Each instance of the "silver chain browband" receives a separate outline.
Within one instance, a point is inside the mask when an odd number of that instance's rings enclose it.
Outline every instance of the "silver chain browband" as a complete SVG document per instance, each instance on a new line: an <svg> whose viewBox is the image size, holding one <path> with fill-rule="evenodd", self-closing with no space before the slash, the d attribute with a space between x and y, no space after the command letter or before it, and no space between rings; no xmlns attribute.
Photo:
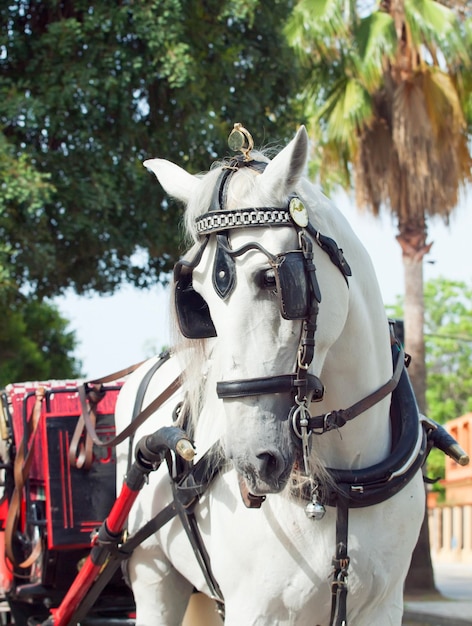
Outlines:
<svg viewBox="0 0 472 626"><path fill-rule="evenodd" d="M288 208L259 207L257 208L251 208L232 210L225 210L213 211L206 213L195 220L197 233L202 235L227 229L249 226L262 226L293 225L292 219Z"/></svg>

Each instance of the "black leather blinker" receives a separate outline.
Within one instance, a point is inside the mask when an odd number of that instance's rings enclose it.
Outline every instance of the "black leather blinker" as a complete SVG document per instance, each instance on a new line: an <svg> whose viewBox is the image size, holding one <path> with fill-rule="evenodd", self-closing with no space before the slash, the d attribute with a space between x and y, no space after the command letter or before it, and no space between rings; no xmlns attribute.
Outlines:
<svg viewBox="0 0 472 626"><path fill-rule="evenodd" d="M308 284L305 269L305 263L302 251L290 251L278 257L275 267L275 276L282 317L289 320L304 319L309 315L309 304L310 300Z"/></svg>
<svg viewBox="0 0 472 626"><path fill-rule="evenodd" d="M217 336L216 330L212 321L208 305L199 293L194 290L192 283L192 273L185 275L181 275L175 286L174 294L175 302L175 309L177 314L178 322L181 331L184 336L191 339L199 339Z"/></svg>

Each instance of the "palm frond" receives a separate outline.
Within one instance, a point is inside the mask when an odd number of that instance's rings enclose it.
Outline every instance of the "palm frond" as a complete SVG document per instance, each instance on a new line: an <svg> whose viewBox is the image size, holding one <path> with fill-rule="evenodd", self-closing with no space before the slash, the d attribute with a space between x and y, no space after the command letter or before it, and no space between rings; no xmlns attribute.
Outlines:
<svg viewBox="0 0 472 626"><path fill-rule="evenodd" d="M364 127L360 133L359 142L359 149L354 162L356 201L359 208L369 208L375 215L379 214L380 208L389 196L389 185L392 171L398 171L395 167L395 154L392 148L392 140L391 131L386 121L380 117L376 117L369 127Z"/></svg>
<svg viewBox="0 0 472 626"><path fill-rule="evenodd" d="M359 21L358 25L354 25L353 30L353 38L356 43L356 47L358 55L358 61L357 68L365 86L371 93L380 87L382 81L385 57L392 57L396 49L397 41L394 22L392 18L389 14L383 12L377 11Z"/></svg>
<svg viewBox="0 0 472 626"><path fill-rule="evenodd" d="M436 138L440 139L443 134L444 129L447 128L447 134L454 134L463 131L466 125L461 103L455 82L450 75L438 68L431 68L430 70L422 73L423 89L428 116L434 133Z"/></svg>
<svg viewBox="0 0 472 626"><path fill-rule="evenodd" d="M346 25L343 13L345 0L301 0L295 8L294 13L300 11L304 16L306 28L314 35L323 35L326 37L336 37L346 32Z"/></svg>
<svg viewBox="0 0 472 626"><path fill-rule="evenodd" d="M289 43L301 57L309 58L315 53L330 58L336 57L339 51L338 41L346 38L348 30L343 15L343 5L346 0L301 0L294 8L285 28L285 34Z"/></svg>
<svg viewBox="0 0 472 626"><path fill-rule="evenodd" d="M325 103L319 107L316 115L317 121L321 123L325 129L327 141L333 141L346 146L352 154L355 150L356 139L359 130L363 125L368 125L372 117L372 104L370 96L363 86L356 79L345 76L335 84L326 97Z"/></svg>
<svg viewBox="0 0 472 626"><path fill-rule="evenodd" d="M426 215L440 215L446 218L456 205L459 186L470 179L472 162L467 134L472 128L472 20L457 20L454 11L435 0L398 0L401 10L395 14L396 3L383 0L381 9L355 13L360 4L352 0L301 0L296 7L292 25L303 45L311 78L304 92L311 134L316 136L316 148L312 156L320 179L350 184L354 175L358 204L370 207L376 214L384 204L395 214L402 229L407 224L422 231Z"/></svg>
<svg viewBox="0 0 472 626"><path fill-rule="evenodd" d="M464 62L470 63L471 59L463 40L457 17L453 10L434 0L404 0L405 17L412 37L412 42L416 47L437 48L441 50L444 63L460 60Z"/></svg>

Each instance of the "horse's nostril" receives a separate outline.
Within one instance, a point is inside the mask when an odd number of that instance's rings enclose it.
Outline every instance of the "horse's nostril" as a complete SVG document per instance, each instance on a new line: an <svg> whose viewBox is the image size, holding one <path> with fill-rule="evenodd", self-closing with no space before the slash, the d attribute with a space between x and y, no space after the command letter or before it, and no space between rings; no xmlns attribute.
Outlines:
<svg viewBox="0 0 472 626"><path fill-rule="evenodd" d="M283 474L285 470L285 463L283 457L280 452L274 450L272 451L262 451L255 455L259 462L258 470L261 477L266 478L271 477L272 479L277 478Z"/></svg>

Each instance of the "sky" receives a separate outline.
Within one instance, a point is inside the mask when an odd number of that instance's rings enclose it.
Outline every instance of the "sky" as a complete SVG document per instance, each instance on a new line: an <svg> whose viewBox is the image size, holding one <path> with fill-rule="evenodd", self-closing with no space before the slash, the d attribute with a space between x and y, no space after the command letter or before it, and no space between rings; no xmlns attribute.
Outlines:
<svg viewBox="0 0 472 626"><path fill-rule="evenodd" d="M152 290L139 290L126 285L112 296L80 296L70 293L55 300L63 316L70 321L69 330L74 330L78 341L76 356L82 363L82 372L85 378L95 378L106 375L138 362L159 352L170 343L169 335L169 288L157 284ZM396 229L388 213L376 218L369 214L359 212L346 194L340 193L332 198L345 215L372 258L385 304L394 304L397 295L403 294L403 269L400 246L395 239ZM472 285L472 190L452 214L448 227L440 220L431 220L429 226L429 240L434 242L430 253L425 257L424 270L425 281L442 276L451 280L460 280Z"/></svg>

